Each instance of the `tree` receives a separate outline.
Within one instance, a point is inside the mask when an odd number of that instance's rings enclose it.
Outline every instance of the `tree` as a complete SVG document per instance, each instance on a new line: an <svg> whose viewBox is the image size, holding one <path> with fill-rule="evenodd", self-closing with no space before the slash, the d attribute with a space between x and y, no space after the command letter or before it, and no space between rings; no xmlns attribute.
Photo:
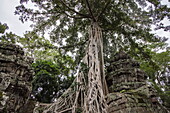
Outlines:
<svg viewBox="0 0 170 113"><path fill-rule="evenodd" d="M6 24L2 24L0 21L0 33L3 34L4 33L7 28L8 30L8 26Z"/></svg>
<svg viewBox="0 0 170 113"><path fill-rule="evenodd" d="M34 64L33 62L32 67L34 70L35 74L32 83L33 88L32 89L32 98L40 102L49 103L59 96L70 86L73 81L75 77L74 74L75 67L73 60L70 56L66 55L62 55L60 52L53 49L53 45L48 40L43 37L38 36L35 32L28 32L22 37L20 37L11 32L7 33L6 31L9 27L5 24L1 24L0 22L0 33L2 33L1 37L0 38L0 42L7 43L20 44L26 52L27 56L34 58ZM2 94L1 98L4 95ZM72 71L72 73L69 72Z"/></svg>
<svg viewBox="0 0 170 113"><path fill-rule="evenodd" d="M161 98L162 104L169 108L170 107L169 98L170 97L169 92L169 69L170 63L169 65L170 59L169 45L167 43L163 42L155 42L157 43L153 43L143 46L142 48L130 49L128 52L129 54L139 62L140 62L140 68L146 72L148 76L148 80L154 87L157 91L159 97ZM143 54L141 55L136 55L134 54L140 52L141 50Z"/></svg>
<svg viewBox="0 0 170 113"><path fill-rule="evenodd" d="M32 2L36 4L41 10L35 10L26 8L23 4L17 7L15 13L21 15L19 19L23 22L29 19L37 23L34 26L34 31L44 34L45 31L51 28L50 37L51 41L58 44L63 53L69 51L76 54L76 59L81 59L85 55L82 61L88 68L87 73L83 73L81 68L80 72L75 81L77 85L73 88L69 88L64 94L65 96L61 96L58 100L43 112L54 111L52 112L70 111L75 112L78 107L83 108L83 112L99 112L105 113L107 109L107 105L105 102L104 96L108 93L105 79L104 64L104 56L106 60L110 57L114 55L115 51L124 49L128 50L137 49L139 50L137 55L142 55L143 57L147 57L144 50L144 46L145 46L149 43L163 42L165 40L150 33L151 29L151 24L156 23L167 15L169 18L169 8L167 7L162 8L161 2L152 0L142 0L132 1L122 0L118 1L106 0L83 0L79 1L55 0L47 1L49 0L33 0ZM164 15L156 13L160 8ZM87 47L86 51L77 51L82 49L83 47ZM147 4L150 6L148 10L144 10L144 8L149 6ZM105 54L103 55L103 41L104 43L104 50ZM87 32L88 28L87 25L90 26L89 33ZM22 3L29 0L21 0L21 4ZM79 32L83 35L82 37L78 36ZM68 106L60 108L60 107L66 104ZM78 103L78 99L82 99L82 101ZM76 88L75 92L71 91ZM88 39L88 44L85 43ZM63 41L66 43L63 46ZM158 17L155 19L152 17ZM133 51L134 54L137 51ZM67 103L63 102L67 100ZM99 27L101 25L102 29Z"/></svg>
<svg viewBox="0 0 170 113"><path fill-rule="evenodd" d="M149 80L153 85L157 91L162 101L162 104L169 108L170 108L170 104L169 101L170 101L169 99L170 95L169 90L170 92L170 85L169 83L170 79L169 72L170 74L170 69L169 65L170 67L169 61L170 63L170 54L168 46L165 51L157 53L158 52L148 51L152 54L149 54L153 57L152 58L149 62L143 61L141 64L141 68L148 74ZM152 44L151 48L153 46Z"/></svg>
<svg viewBox="0 0 170 113"><path fill-rule="evenodd" d="M32 92L32 98L40 102L47 103L54 101L56 97L57 98L70 86L73 81L75 77L75 66L72 58L68 55L63 54L59 51L57 51L53 48L54 46L55 45L51 44L49 40L39 36L34 32L28 32L23 36L25 37L20 37L18 42L20 43L27 52L30 57L31 55L33 59L34 57L34 63L32 64L35 74L34 78L32 82L33 87Z"/></svg>
<svg viewBox="0 0 170 113"><path fill-rule="evenodd" d="M2 24L0 21L0 35L1 33L0 37L0 41L2 42L6 42L10 43L8 42L12 43L16 43L17 41L18 36L11 32L7 33L9 32L6 32L6 31L8 28L7 24Z"/></svg>
<svg viewBox="0 0 170 113"><path fill-rule="evenodd" d="M55 62L48 60L37 60L34 64L33 62L33 67L35 71L35 77L32 83L33 85L33 89L32 91L34 96L39 102L48 103L52 102L54 99L54 97L57 98L70 86L73 81L75 77L72 75L69 76L69 73L70 69L63 65L67 62Z"/></svg>

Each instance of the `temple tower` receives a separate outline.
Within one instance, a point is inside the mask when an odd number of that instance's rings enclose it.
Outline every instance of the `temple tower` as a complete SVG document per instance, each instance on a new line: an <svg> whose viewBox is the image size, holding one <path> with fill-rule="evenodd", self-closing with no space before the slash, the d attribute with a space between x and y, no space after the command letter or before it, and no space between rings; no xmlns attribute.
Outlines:
<svg viewBox="0 0 170 113"><path fill-rule="evenodd" d="M111 64L108 69L108 73L107 78L106 78L109 89L109 95L107 96L108 112L111 113L168 113L168 112L165 107L160 104L158 99L156 90L147 82L147 76L145 72L139 69L140 66L139 63L134 60L124 52L121 52L116 54L114 59L112 60Z"/></svg>

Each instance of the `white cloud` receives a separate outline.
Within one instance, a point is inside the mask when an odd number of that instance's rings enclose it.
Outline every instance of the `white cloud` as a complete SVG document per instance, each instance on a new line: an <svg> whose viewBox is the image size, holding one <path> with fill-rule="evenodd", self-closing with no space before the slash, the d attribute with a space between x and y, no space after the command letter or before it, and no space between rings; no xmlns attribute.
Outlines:
<svg viewBox="0 0 170 113"><path fill-rule="evenodd" d="M3 23L7 23L7 24L9 27L9 31L11 31L16 34L20 36L22 36L25 31L27 30L31 30L31 28L29 27L31 23L32 22L27 22L23 24L19 19L19 16L14 15L15 7L19 5L19 0L1 0L0 9L0 22Z"/></svg>

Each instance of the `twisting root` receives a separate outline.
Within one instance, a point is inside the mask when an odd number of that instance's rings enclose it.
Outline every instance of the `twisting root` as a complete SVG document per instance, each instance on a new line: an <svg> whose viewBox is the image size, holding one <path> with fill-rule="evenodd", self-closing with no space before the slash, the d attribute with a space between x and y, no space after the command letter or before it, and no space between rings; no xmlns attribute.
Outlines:
<svg viewBox="0 0 170 113"><path fill-rule="evenodd" d="M82 70L81 72L81 68L80 66L80 71L78 75L73 83L74 84L76 83L77 85L71 85L71 87L60 97L55 101L57 102L48 105L44 105L43 112L44 113L60 113L69 112L76 113L77 108L81 108L83 113L107 113L107 105L105 101L105 96L108 92L105 77L104 67L103 52L103 48L102 33L101 29L98 25L97 23L93 23L90 28L89 33L89 43L86 50L86 54L82 61L85 64L89 67L88 73L85 75ZM86 78L88 79L86 81L85 77ZM43 106L42 104L39 105ZM35 109L36 113L37 110Z"/></svg>
<svg viewBox="0 0 170 113"><path fill-rule="evenodd" d="M88 85L87 94L85 100L85 113L107 113L106 109L107 107L104 97L105 97L104 93L107 94L106 89L107 88L105 82L105 77L103 56L103 50L102 33L101 29L96 22L91 26L89 40L89 44L87 48L85 59L85 63L91 68L89 68L88 77Z"/></svg>

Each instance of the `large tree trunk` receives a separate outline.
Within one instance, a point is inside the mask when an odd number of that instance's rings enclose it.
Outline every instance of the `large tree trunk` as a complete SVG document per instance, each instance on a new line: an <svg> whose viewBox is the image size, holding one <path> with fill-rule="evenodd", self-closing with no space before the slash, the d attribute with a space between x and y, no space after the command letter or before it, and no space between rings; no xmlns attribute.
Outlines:
<svg viewBox="0 0 170 113"><path fill-rule="evenodd" d="M86 51L86 55L83 60L85 64L87 64L89 68L88 77L88 83L87 93L85 99L85 113L107 113L106 109L107 107L105 100L105 94L107 94L107 88L105 78L104 66L103 55L103 48L102 33L101 29L98 25L97 23L93 23L90 29L89 34L89 44Z"/></svg>
<svg viewBox="0 0 170 113"><path fill-rule="evenodd" d="M82 61L88 68L89 69L87 73L83 73L84 67L80 67L80 71L73 84L60 98L58 98L56 102L52 104L46 105L40 105L45 106L44 113L46 113L50 111L53 112L57 113L70 112L74 113L80 108L83 113L107 113L107 105L105 100L105 96L108 92L107 86L106 84L104 68L103 51L102 31L101 30L97 23L93 23L90 27L89 32L89 43L86 50L85 56Z"/></svg>

